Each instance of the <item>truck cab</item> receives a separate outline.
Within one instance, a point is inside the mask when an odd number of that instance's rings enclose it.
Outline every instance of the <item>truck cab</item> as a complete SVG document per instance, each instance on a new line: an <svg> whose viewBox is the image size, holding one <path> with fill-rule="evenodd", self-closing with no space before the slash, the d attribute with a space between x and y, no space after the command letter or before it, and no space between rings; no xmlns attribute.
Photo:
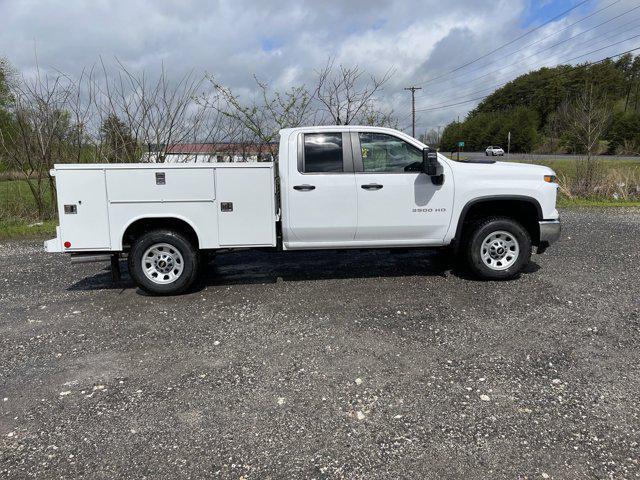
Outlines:
<svg viewBox="0 0 640 480"><path fill-rule="evenodd" d="M450 224L454 197L454 186L451 169L446 163L442 163L444 177L450 180L438 185L433 183L431 177L423 173L423 145L400 132L382 128L360 127L323 127L311 129L293 129L281 131L280 158L279 168L281 191L283 244L286 249L355 248L441 245Z"/></svg>
<svg viewBox="0 0 640 480"><path fill-rule="evenodd" d="M480 278L500 280L516 277L527 264L534 246L541 253L560 236L559 214L556 208L557 183L554 172L547 167L504 162L457 162L446 158L414 138L393 129L363 126L327 126L281 129L278 163L173 165L157 164L58 166L51 172L56 178L59 195L58 209L61 220L57 238L44 243L47 251L86 255L105 254L115 258L126 255L131 278L144 290L157 294L183 293L196 278L204 253L237 248L278 248L283 250L373 248L408 248L449 247Z"/></svg>

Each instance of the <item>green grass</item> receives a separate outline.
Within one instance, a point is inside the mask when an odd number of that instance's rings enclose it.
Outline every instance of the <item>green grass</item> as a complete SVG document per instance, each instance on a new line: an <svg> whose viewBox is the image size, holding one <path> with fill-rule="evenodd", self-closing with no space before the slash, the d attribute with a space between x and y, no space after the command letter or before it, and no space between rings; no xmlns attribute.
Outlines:
<svg viewBox="0 0 640 480"><path fill-rule="evenodd" d="M588 207L640 207L640 200L620 200L604 198L570 198L559 196L557 203L558 208Z"/></svg>
<svg viewBox="0 0 640 480"><path fill-rule="evenodd" d="M634 174L638 175L640 172L640 162L631 160L604 159L598 161L598 175L606 175L613 172L617 172L621 174ZM555 171L558 176L563 175L569 178L575 177L576 171L576 164L574 159L560 159L550 160L508 160L520 163L528 163L547 166Z"/></svg>
<svg viewBox="0 0 640 480"><path fill-rule="evenodd" d="M57 223L57 221L52 220L34 223L29 221L18 219L9 219L5 220L0 220L0 240L6 240L22 238L39 238L47 236L54 236Z"/></svg>
<svg viewBox="0 0 640 480"><path fill-rule="evenodd" d="M39 220L35 201L25 180L5 180L0 182L0 240L23 238L36 238L54 234L57 220ZM48 183L45 187L47 206L47 217L53 216L53 211L49 202L49 188Z"/></svg>
<svg viewBox="0 0 640 480"><path fill-rule="evenodd" d="M34 221L38 218L36 203L26 180L2 180L0 183L0 220L4 219L21 218ZM54 208L51 206L49 192L49 183L43 184L46 213L49 218L54 214Z"/></svg>

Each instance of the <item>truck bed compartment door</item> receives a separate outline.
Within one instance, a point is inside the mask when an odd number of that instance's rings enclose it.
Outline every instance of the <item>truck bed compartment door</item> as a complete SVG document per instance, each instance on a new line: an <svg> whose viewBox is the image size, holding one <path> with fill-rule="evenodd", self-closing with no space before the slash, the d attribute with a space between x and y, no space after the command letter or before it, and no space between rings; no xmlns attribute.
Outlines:
<svg viewBox="0 0 640 480"><path fill-rule="evenodd" d="M58 189L58 212L60 221L61 241L70 242L72 246L66 251L83 250L102 250L110 248L109 227L104 170L77 169L79 170L57 170L56 175L56 182Z"/></svg>
<svg viewBox="0 0 640 480"><path fill-rule="evenodd" d="M273 168L249 168L216 168L216 185L218 205L218 218L219 240L220 246L276 246Z"/></svg>

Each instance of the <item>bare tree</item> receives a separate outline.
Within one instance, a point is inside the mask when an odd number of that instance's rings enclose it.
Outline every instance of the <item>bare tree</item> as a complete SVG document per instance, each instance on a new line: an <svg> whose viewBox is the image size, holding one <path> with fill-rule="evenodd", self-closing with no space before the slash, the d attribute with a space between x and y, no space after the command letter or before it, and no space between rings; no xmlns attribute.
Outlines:
<svg viewBox="0 0 640 480"><path fill-rule="evenodd" d="M597 156L600 152L600 143L610 121L610 111L606 107L605 101L594 92L593 86L589 86L577 97L572 101L563 103L560 107L558 118L559 125L566 143L575 151L584 155L576 161L576 175L574 189L578 195L590 194L594 186L599 165Z"/></svg>
<svg viewBox="0 0 640 480"><path fill-rule="evenodd" d="M52 213L50 209L55 203L56 196L54 183L48 173L55 163L63 163L79 158L79 148L74 138L82 134L82 125L75 122L67 108L75 93L75 85L62 75L43 75L37 70L36 77L16 79L10 83L12 102L10 109L12 120L10 126L0 133L0 148L12 167L21 173L33 196L39 218L43 218ZM48 195L50 202L46 201Z"/></svg>
<svg viewBox="0 0 640 480"><path fill-rule="evenodd" d="M188 73L175 81L170 81L163 67L156 79L151 81L144 72L136 74L131 71L119 61L116 75L111 75L102 62L103 80L94 82L93 90L98 119L101 126L116 118L121 125L113 134L120 135L119 143L124 145L132 142L140 148L128 148L123 150L127 157L126 161L140 161L142 152L153 145L161 159L173 145L190 142L211 143L215 140L220 141L225 132L221 123L222 117L216 110L203 106L201 100L206 95L201 91L205 85L205 78Z"/></svg>
<svg viewBox="0 0 640 480"><path fill-rule="evenodd" d="M432 147L438 147L440 142L440 135L437 129L431 129L424 133L423 142L428 145Z"/></svg>
<svg viewBox="0 0 640 480"><path fill-rule="evenodd" d="M384 113L376 107L375 97L394 74L390 69L382 76L366 75L364 71L357 66L348 67L341 65L337 68L331 59L324 68L317 72L318 78L315 95L321 105L322 109L329 117L332 122L337 125L347 125L355 123L386 124L391 123L392 112Z"/></svg>
<svg viewBox="0 0 640 480"><path fill-rule="evenodd" d="M232 132L246 141L247 139L268 151L274 159L277 155L277 149L276 140L280 129L298 127L310 122L312 113L312 96L307 90L305 86L295 86L284 92L271 92L268 84L254 77L258 88L257 97L244 104L230 89L217 82L213 76L207 77L220 97L220 103L212 107L220 112L229 120ZM210 101L205 104L211 107Z"/></svg>

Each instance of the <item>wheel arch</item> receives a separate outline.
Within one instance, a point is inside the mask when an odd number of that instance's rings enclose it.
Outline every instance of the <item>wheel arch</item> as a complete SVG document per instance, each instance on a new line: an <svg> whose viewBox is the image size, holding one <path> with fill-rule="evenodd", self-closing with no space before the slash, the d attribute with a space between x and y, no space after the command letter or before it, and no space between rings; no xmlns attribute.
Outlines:
<svg viewBox="0 0 640 480"><path fill-rule="evenodd" d="M127 224L122 229L119 237L122 249L124 249L126 245L130 245L132 240L138 237L144 233L156 229L165 229L174 230L184 234L193 244L197 250L200 248L201 240L201 236L197 227L188 219L184 217L174 215L170 216L164 215L142 215L134 218Z"/></svg>
<svg viewBox="0 0 640 480"><path fill-rule="evenodd" d="M486 196L473 199L466 203L461 212L458 219L455 236L455 241L457 245L464 234L464 228L471 224L471 221L475 218L493 215L502 215L513 218L523 224L530 234L534 245L539 244L539 221L543 219L543 213L542 208L538 200L530 196L510 195L495 195L491 196Z"/></svg>

